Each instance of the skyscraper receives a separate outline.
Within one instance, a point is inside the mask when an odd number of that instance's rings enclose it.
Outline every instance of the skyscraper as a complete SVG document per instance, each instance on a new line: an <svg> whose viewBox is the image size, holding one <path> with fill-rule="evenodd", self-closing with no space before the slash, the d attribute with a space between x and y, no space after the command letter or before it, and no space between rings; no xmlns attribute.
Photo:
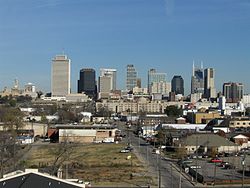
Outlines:
<svg viewBox="0 0 250 188"><path fill-rule="evenodd" d="M101 98L108 98L111 90L112 90L112 78L111 76L103 75L105 76L100 76L98 80L98 90L99 94L98 98L100 99Z"/></svg>
<svg viewBox="0 0 250 188"><path fill-rule="evenodd" d="M212 98L216 98L216 94L215 83L214 84L215 80L215 70L212 68L208 68L204 70L204 94L205 98L209 99Z"/></svg>
<svg viewBox="0 0 250 188"><path fill-rule="evenodd" d="M137 85L137 73L135 69L134 65L130 64L128 65L127 66L127 73L126 86L127 90L132 91L134 87L138 86Z"/></svg>
<svg viewBox="0 0 250 188"><path fill-rule="evenodd" d="M192 75L191 82L191 94L198 93L202 93L203 95L204 91L204 79L203 68L201 64L201 68L198 68L194 66L194 63L193 65Z"/></svg>
<svg viewBox="0 0 250 188"><path fill-rule="evenodd" d="M91 98L96 98L97 93L96 80L95 70L90 68L80 69L80 79L78 81L78 93L82 93L83 92Z"/></svg>
<svg viewBox="0 0 250 188"><path fill-rule="evenodd" d="M55 55L57 56L53 59L52 60L52 71L51 88L52 96L57 97L64 97L69 94L70 94L70 63L71 63L70 59L68 59L66 55Z"/></svg>
<svg viewBox="0 0 250 188"><path fill-rule="evenodd" d="M236 102L242 101L240 100L244 97L243 96L244 87L242 83L236 83L230 82L228 83L224 83L223 86L223 94L225 97L227 102L238 103Z"/></svg>
<svg viewBox="0 0 250 188"><path fill-rule="evenodd" d="M101 68L100 71L100 77L105 76L107 76L111 78L111 90L116 90L116 80L117 70L115 69L111 69Z"/></svg>
<svg viewBox="0 0 250 188"><path fill-rule="evenodd" d="M166 73L159 73L155 70L157 69L150 69L148 72L148 89L149 93L152 93L152 86L155 81L155 83L166 82Z"/></svg>
<svg viewBox="0 0 250 188"><path fill-rule="evenodd" d="M180 94L184 95L184 81L182 77L178 75L175 75L172 80L171 83L171 91L174 92L176 93L174 94Z"/></svg>

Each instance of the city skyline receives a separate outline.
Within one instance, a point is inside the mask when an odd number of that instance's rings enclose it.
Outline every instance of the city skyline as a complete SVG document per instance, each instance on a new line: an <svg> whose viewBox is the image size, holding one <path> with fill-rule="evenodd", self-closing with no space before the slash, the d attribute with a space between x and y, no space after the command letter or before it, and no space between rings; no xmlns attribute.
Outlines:
<svg viewBox="0 0 250 188"><path fill-rule="evenodd" d="M101 67L118 69L117 87L123 90L126 86L126 64L133 64L137 69L138 77L142 78L143 87L147 86L147 71L153 68L167 73L167 79L169 83L174 75L181 75L185 81L185 94L190 93L190 88L193 59L198 66L202 60L205 67L213 67L216 72L215 82L217 91L222 91L222 85L226 82L240 82L244 84L245 93L249 93L250 87L247 71L250 67L250 56L248 52L250 48L250 43L248 36L250 29L248 25L250 17L250 1L242 1L224 0L218 1L212 0L200 2L196 0L191 0L187 2L169 0L153 2L149 0L126 0L118 2L114 0L106 0L105 3L99 0L73 1L51 1L43 0L36 2L29 0L22 3L14 0L10 2L0 2L1 21L0 68L0 87L1 91L5 86L11 87L15 78L19 80L21 85L31 82L35 84L38 90L50 93L50 74L51 60L56 54L60 54L64 51L72 61L71 81L72 91L76 93L78 74L79 70L86 67L94 68L97 72Z"/></svg>

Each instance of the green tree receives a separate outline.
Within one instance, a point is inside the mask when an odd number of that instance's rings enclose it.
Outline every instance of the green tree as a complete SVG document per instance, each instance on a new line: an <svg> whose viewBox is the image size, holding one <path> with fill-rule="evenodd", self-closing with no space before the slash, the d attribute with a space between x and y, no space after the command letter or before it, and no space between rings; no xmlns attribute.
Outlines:
<svg viewBox="0 0 250 188"><path fill-rule="evenodd" d="M247 109L246 107L245 114L246 116L250 116L250 107L248 107Z"/></svg>
<svg viewBox="0 0 250 188"><path fill-rule="evenodd" d="M172 105L169 106L168 105L164 111L168 116L172 116L177 117L182 115L182 109L177 107L178 106Z"/></svg>

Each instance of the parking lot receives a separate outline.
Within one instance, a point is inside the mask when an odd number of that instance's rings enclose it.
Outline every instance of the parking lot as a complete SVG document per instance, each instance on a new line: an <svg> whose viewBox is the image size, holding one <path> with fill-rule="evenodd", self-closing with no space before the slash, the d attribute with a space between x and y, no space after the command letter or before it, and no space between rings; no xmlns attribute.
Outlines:
<svg viewBox="0 0 250 188"><path fill-rule="evenodd" d="M242 180L242 174L243 166L242 164L243 156L233 156L229 157L223 157L219 158L223 161L223 163L219 162L211 162L211 158L203 158L191 159L187 161L185 165L182 166L186 168L186 172L189 173L193 174L194 181L196 181L196 170L197 168L197 173L198 181L201 180L204 182L214 182L214 181L218 183L223 182L238 182ZM249 179L250 181L250 174L249 176L250 168L250 155L245 155L245 180ZM201 177L202 175L202 179L200 179Z"/></svg>

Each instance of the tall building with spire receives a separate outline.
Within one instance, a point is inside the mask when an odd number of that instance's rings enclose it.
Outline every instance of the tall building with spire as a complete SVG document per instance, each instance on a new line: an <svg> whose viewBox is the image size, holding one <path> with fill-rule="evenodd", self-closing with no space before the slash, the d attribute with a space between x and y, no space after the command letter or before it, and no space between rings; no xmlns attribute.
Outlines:
<svg viewBox="0 0 250 188"><path fill-rule="evenodd" d="M130 91L132 91L135 86L136 88L137 84L137 73L135 68L134 65L130 64L128 65L127 66L127 72L126 85L126 89Z"/></svg>
<svg viewBox="0 0 250 188"><path fill-rule="evenodd" d="M203 65L201 62L201 66L200 68L196 67L195 66L193 61L192 77L191 78L191 94L198 93L199 93L203 94L204 92L204 76Z"/></svg>
<svg viewBox="0 0 250 188"><path fill-rule="evenodd" d="M55 97L64 97L69 94L70 94L70 68L71 60L65 55L56 55L52 60L51 82L51 88L52 96Z"/></svg>

